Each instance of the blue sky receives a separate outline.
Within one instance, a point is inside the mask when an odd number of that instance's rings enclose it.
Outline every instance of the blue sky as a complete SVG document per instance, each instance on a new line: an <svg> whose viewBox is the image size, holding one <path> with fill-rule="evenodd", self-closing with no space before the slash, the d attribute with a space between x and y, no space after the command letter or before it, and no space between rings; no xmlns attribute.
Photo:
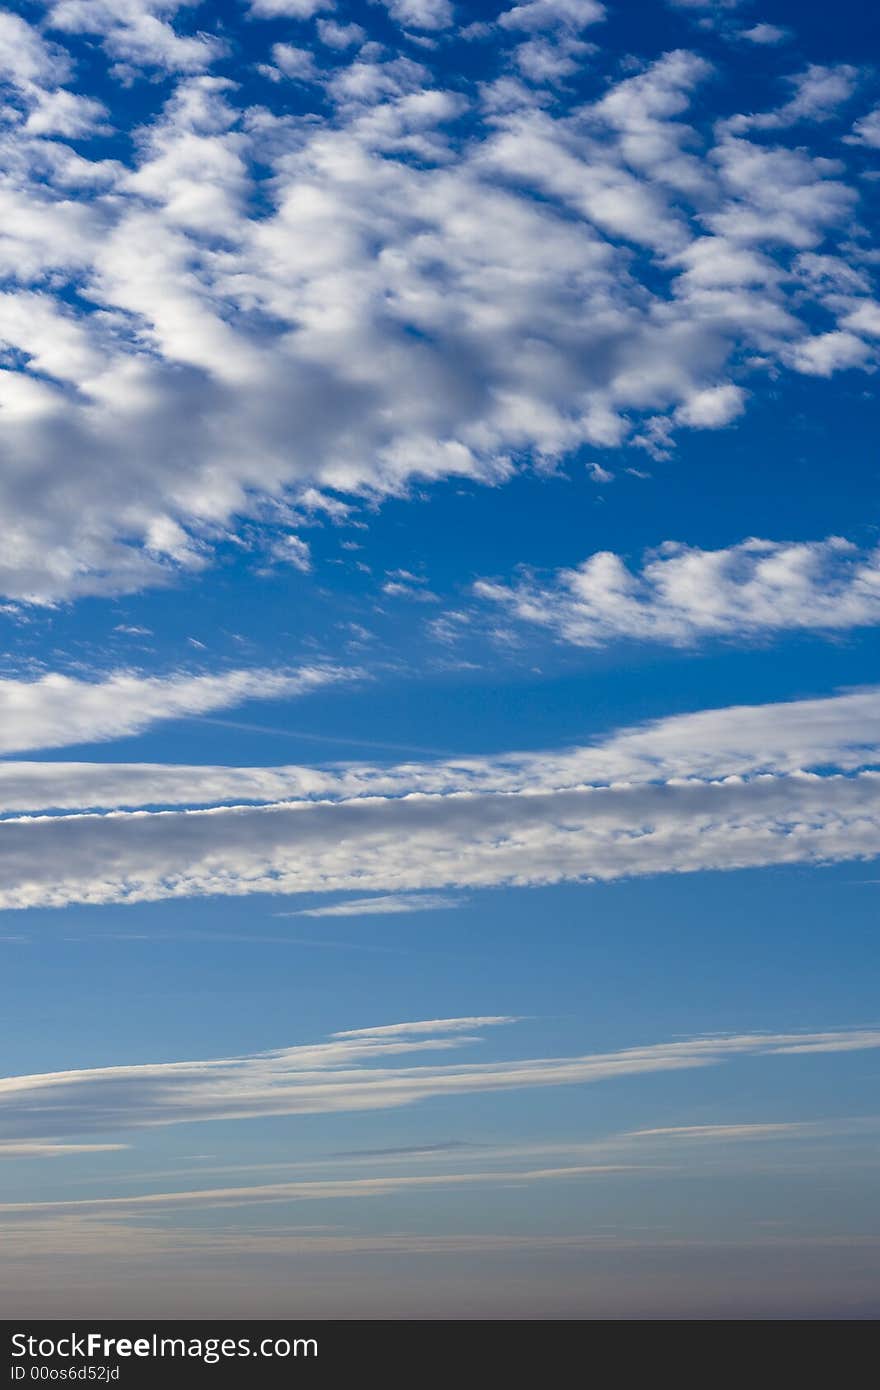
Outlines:
<svg viewBox="0 0 880 1390"><path fill-rule="evenodd" d="M880 876L876 371L880 94L876 21L863 5L535 0L515 7L434 0L275 0L178 6L173 0L10 5L0 18L0 496L5 530L0 555L0 832L2 1296L9 1315L418 1316L865 1316L878 1311L876 896Z"/></svg>

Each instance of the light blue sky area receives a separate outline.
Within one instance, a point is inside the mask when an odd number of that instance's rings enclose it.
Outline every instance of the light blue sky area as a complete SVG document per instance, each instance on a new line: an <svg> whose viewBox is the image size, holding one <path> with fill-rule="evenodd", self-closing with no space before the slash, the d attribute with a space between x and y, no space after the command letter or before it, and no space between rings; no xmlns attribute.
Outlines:
<svg viewBox="0 0 880 1390"><path fill-rule="evenodd" d="M140 0L118 16L86 3L15 5L0 21L4 178L0 193L0 497L7 535L0 561L0 1177L0 1292L6 1316L875 1316L878 1310L876 1192L880 1048L876 964L880 767L876 224L880 127L876 22L862 6L537 0L512 8L431 0L271 0L179 7Z"/></svg>

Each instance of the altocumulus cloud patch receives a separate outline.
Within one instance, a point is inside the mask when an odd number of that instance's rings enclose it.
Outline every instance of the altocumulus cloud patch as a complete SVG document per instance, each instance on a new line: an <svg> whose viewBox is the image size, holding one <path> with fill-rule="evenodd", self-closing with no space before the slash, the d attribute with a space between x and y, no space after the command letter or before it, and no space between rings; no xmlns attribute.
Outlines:
<svg viewBox="0 0 880 1390"><path fill-rule="evenodd" d="M535 0L468 27L445 0L413 0L362 9L260 0L217 23L209 8L139 0L122 8L60 0L31 17L5 15L0 30L0 76L5 86L0 262L9 284L0 297L0 440L5 527L0 586L11 597L36 601L136 589L209 564L215 546L234 533L303 569L310 557L297 529L311 506L344 509L427 480L457 477L499 484L531 459L554 464L585 444L668 453L678 431L731 426L771 372L817 376L873 367L879 315L872 284L873 240L861 218L857 166L875 143L870 74L851 65L797 64L779 77L776 36L752 34L753 61L772 54L768 109L738 113L725 108L725 50L651 53L624 75L601 47L602 5ZM268 21L286 20L285 41Z"/></svg>

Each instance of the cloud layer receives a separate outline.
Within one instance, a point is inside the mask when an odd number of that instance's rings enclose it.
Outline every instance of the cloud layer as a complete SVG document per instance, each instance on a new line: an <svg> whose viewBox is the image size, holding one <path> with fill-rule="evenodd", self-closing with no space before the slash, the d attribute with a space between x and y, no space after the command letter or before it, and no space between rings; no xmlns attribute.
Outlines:
<svg viewBox="0 0 880 1390"><path fill-rule="evenodd" d="M358 912L370 909L363 892L379 894L377 905L427 889L529 884L872 857L880 853L880 698L870 690L823 700L709 711L657 721L582 748L381 767L359 764L314 768L216 768L34 763L0 764L0 807L52 808L54 814L8 815L0 825L3 854L0 906L13 907L141 901L209 894L355 892ZM84 805L148 809L80 811Z"/></svg>
<svg viewBox="0 0 880 1390"><path fill-rule="evenodd" d="M367 798L401 798L417 793L440 796L463 792L500 793L562 790L619 783L668 782L673 779L712 780L833 768L848 772L880 765L880 687L820 699L725 707L663 718L620 730L585 746L393 764L349 763L248 767L48 761L0 761L0 813L41 810L234 805L249 802L264 804L298 800L337 802ZM33 736L39 747L46 746L35 729Z"/></svg>
<svg viewBox="0 0 880 1390"><path fill-rule="evenodd" d="M626 785L549 792L413 794L405 798L366 798L339 803L293 803L179 812L120 812L6 820L1 827L4 864L0 905L5 908L145 901L214 894L410 891L454 885L478 887L612 879L626 876L870 858L880 854L880 772L867 771L853 775L801 773L709 782Z"/></svg>
<svg viewBox="0 0 880 1390"><path fill-rule="evenodd" d="M517 1020L495 1016L407 1023L338 1033L328 1042L242 1057L101 1068L0 1079L0 1132L12 1142L205 1121L402 1107L434 1097L606 1081L621 1077L715 1066L739 1058L799 1056L880 1048L880 1031L870 1029L808 1033L719 1035L580 1056L424 1065L400 1061L416 1053L465 1048L481 1040L473 1031Z"/></svg>
<svg viewBox="0 0 880 1390"><path fill-rule="evenodd" d="M498 483L528 460L557 461L578 448L631 443L663 455L677 431L729 425L770 369L820 376L874 364L878 314L871 277L874 254L844 162L823 153L830 123L851 142L840 154L871 144L871 115L849 110L868 74L816 67L792 75L774 111L715 122L712 101L719 73L697 52L673 50L622 79L582 37L603 15L599 4L534 0L466 33L453 28L447 0L397 0L386 8L442 48L401 40L400 52L306 0L260 0L249 18L283 17L301 28L302 43L280 43L249 19L243 39L260 55L244 88L223 73L235 50L225 35L197 32L190 10L166 0L135 0L120 9L95 0L50 4L46 32L8 15L0 32L0 79L5 83L4 176L0 189L0 262L10 282L0 297L0 500L5 522L0 591L30 601L136 589L203 566L224 536L308 564L297 528L316 489L353 498L403 492L413 480L461 477ZM81 38L108 63L100 99L77 88ZM127 85L142 75L169 79L146 88L140 127L129 131ZM465 44L466 64L447 45Z"/></svg>

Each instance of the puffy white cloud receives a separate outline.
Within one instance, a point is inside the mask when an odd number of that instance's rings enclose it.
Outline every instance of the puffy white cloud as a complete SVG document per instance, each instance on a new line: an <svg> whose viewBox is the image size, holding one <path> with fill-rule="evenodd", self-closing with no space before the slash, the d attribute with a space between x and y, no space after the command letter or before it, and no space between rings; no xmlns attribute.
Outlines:
<svg viewBox="0 0 880 1390"><path fill-rule="evenodd" d="M623 638L685 646L709 637L759 637L766 633L801 630L832 631L877 624L880 619L880 550L866 551L839 537L817 542L781 542L753 539L713 552L668 541L647 556L640 570L632 571L617 554L598 551L574 569L559 570L547 583L528 576L511 585L479 580L474 589L480 597L499 602L517 619L549 628L567 641L584 646L600 646ZM724 422L727 386L720 399L710 391L695 400L698 418L684 423L708 423L698 415L719 411L715 424Z"/></svg>
<svg viewBox="0 0 880 1390"><path fill-rule="evenodd" d="M880 105L854 123L852 134L849 138L849 143L862 144L874 148L880 148Z"/></svg>
<svg viewBox="0 0 880 1390"><path fill-rule="evenodd" d="M259 18L268 19L289 18L297 20L307 20L320 13L335 10L335 0L249 0L248 7L251 14Z"/></svg>
<svg viewBox="0 0 880 1390"><path fill-rule="evenodd" d="M825 158L813 158L803 149L759 145L742 138L723 136L713 154L730 199L703 219L710 230L740 246L751 247L762 244L766 251L777 245L805 251L820 244L831 226L844 217L855 201L852 190L839 180L840 166Z"/></svg>
<svg viewBox="0 0 880 1390"><path fill-rule="evenodd" d="M562 27L578 31L601 21L605 16L605 6L596 0L527 0L500 14L498 22L503 28L518 30L534 31Z"/></svg>
<svg viewBox="0 0 880 1390"><path fill-rule="evenodd" d="M747 29L740 31L739 37L760 46L774 46L783 42L789 37L789 32L779 26L764 22L760 22Z"/></svg>
<svg viewBox="0 0 880 1390"><path fill-rule="evenodd" d="M106 120L89 97L63 95L71 64L34 32L6 64L27 120L4 135L8 167L0 188L0 267L11 280L1 311L0 505L5 523L0 592L30 602L133 590L208 564L214 543L242 525L288 529L290 510L304 494L400 495L416 480L467 477L498 484L530 458L541 461L630 441L665 453L677 428L719 427L735 417L763 366L824 373L874 360L857 327L871 283L837 307L823 287L792 273L796 256L847 250L856 197L837 164L804 149L774 148L716 131L709 117L688 109L694 90L713 75L704 58L678 51L608 86L599 100L566 112L508 78L504 102L475 82L444 91L421 62L370 47L324 71L302 43L278 42L264 71L322 82L321 109L297 118L244 99L230 80L201 73L216 40L174 30L175 5L154 0L64 0L49 11L54 34L96 32L121 63L147 62L148 35L173 38L166 65L181 76L135 135L131 160L90 158L42 135ZM601 16L594 5L538 0L507 12L494 32L510 46L553 41L556 58L578 59L576 30ZM310 0L284 0L289 18L324 15ZM303 569L309 560L300 545L281 542L281 554ZM21 83L39 82L39 100L22 97ZM815 328L816 307L840 321Z"/></svg>
<svg viewBox="0 0 880 1390"><path fill-rule="evenodd" d="M514 1020L499 1018L471 1018L390 1026L338 1034L329 1042L291 1047L249 1056L107 1067L0 1079L0 1131L15 1141L204 1121L394 1108L442 1096L612 1081L624 1077L716 1066L740 1059L880 1048L880 1032L873 1030L715 1035L577 1056L419 1065L404 1060L411 1054L464 1047L480 1040L464 1031ZM305 1196L320 1186L328 1196L338 1183L273 1184L275 1197ZM222 1195L247 1199L248 1195L270 1195L270 1189L225 1189ZM388 1179L340 1179L339 1189L353 1182L359 1191L372 1181L381 1187ZM156 1201L198 1200L199 1193L157 1195ZM100 1204L127 1202L127 1198L97 1199ZM202 1191L203 1200L217 1199L219 1192ZM561 1170L573 1174L588 1168Z"/></svg>
<svg viewBox="0 0 880 1390"><path fill-rule="evenodd" d="M791 364L795 370L806 375L828 377L840 369L864 368L874 355L871 346L848 329L839 329L804 339L794 346L789 355Z"/></svg>
<svg viewBox="0 0 880 1390"><path fill-rule="evenodd" d="M319 19L317 23L317 30L320 41L329 47L338 50L343 50L352 46L361 44L366 38L365 30L355 23L341 24L335 21Z"/></svg>
<svg viewBox="0 0 880 1390"><path fill-rule="evenodd" d="M520 72L530 81L536 84L551 84L556 83L577 72L587 48L584 44L571 40L553 42L540 38L534 38L517 46L514 55L514 60Z"/></svg>
<svg viewBox="0 0 880 1390"><path fill-rule="evenodd" d="M862 300L852 312L845 315L842 320L843 327L847 330L854 330L858 333L872 337L880 336L880 304L872 300Z"/></svg>
<svg viewBox="0 0 880 1390"><path fill-rule="evenodd" d="M0 86L10 89L16 103L24 108L23 130L27 136L61 135L70 139L107 131L103 121L107 110L99 100L67 90L64 84L73 78L73 65L63 47L49 41L21 17L9 12L0 15ZM13 107L5 107L4 120L14 119L17 113Z"/></svg>
<svg viewBox="0 0 880 1390"><path fill-rule="evenodd" d="M38 136L59 135L68 138L81 138L97 134L108 133L109 128L105 125L106 107L96 100L62 89L52 92L41 92L36 98L25 123L24 129L28 134Z"/></svg>
<svg viewBox="0 0 880 1390"><path fill-rule="evenodd" d="M675 411L675 419L684 425L695 428L720 428L728 424L742 414L745 406L743 389L733 384L729 383L722 386L710 387L695 392Z"/></svg>
<svg viewBox="0 0 880 1390"><path fill-rule="evenodd" d="M182 35L175 30L172 22L177 13L196 0L48 0L47 24L53 31L99 36L109 56L134 68L154 68L173 73L201 72L226 49L221 39L204 34Z"/></svg>
<svg viewBox="0 0 880 1390"><path fill-rule="evenodd" d="M303 694L339 680L350 678L354 674L341 668L316 666L291 671L250 669L232 670L219 675L188 675L182 672L166 677L148 677L125 671L115 672L98 681L86 681L54 672L33 680L0 678L0 753L94 742L133 735L160 721L205 713L256 699L286 698Z"/></svg>
<svg viewBox="0 0 880 1390"><path fill-rule="evenodd" d="M318 80L319 75L312 52L308 49L287 43L276 43L272 48L272 56L274 68L268 65L261 70L279 80L283 77L306 82L313 82Z"/></svg>
<svg viewBox="0 0 880 1390"><path fill-rule="evenodd" d="M0 81L7 83L19 91L26 92L39 88L54 87L66 81L71 74L72 65L66 52L58 46L50 43L22 17L13 13L5 12L0 15Z"/></svg>
<svg viewBox="0 0 880 1390"><path fill-rule="evenodd" d="M829 120L852 95L858 83L859 69L846 63L830 66L811 64L805 71L789 79L794 88L794 94L788 102L771 112L735 116L725 123L729 129L737 131L752 129L776 129L804 122L821 122ZM770 40L758 38L758 42L778 41L775 37Z"/></svg>
<svg viewBox="0 0 880 1390"><path fill-rule="evenodd" d="M443 29L453 23L454 11L451 0L379 0L399 25L429 31Z"/></svg>

